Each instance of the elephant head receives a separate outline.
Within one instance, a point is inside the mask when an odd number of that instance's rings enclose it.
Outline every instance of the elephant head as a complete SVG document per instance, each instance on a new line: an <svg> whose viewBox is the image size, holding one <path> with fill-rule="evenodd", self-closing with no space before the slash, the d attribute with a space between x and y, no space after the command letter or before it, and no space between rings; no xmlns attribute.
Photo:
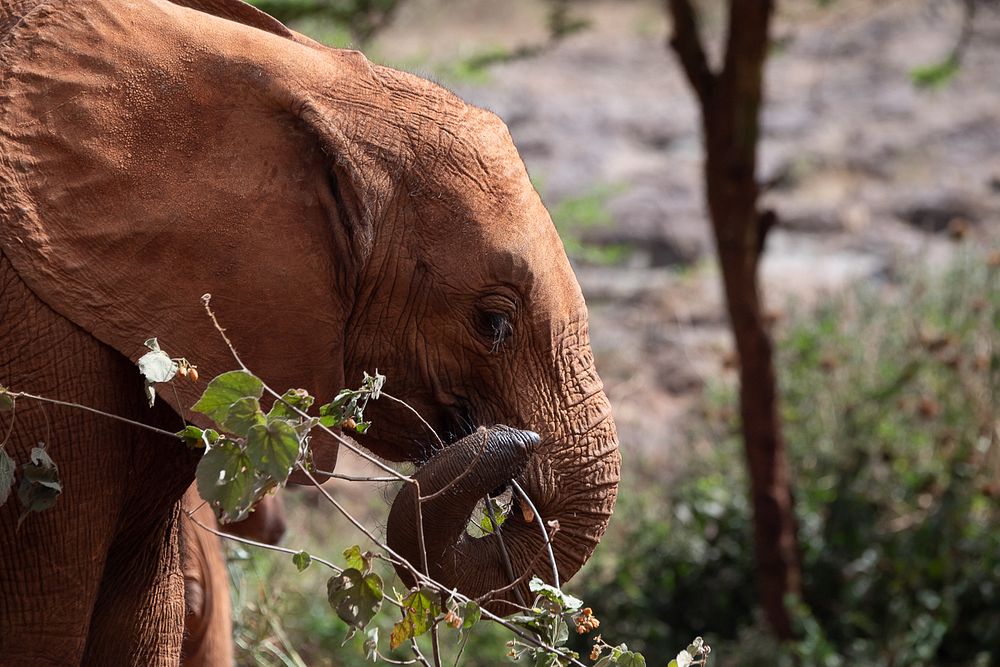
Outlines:
<svg viewBox="0 0 1000 667"><path fill-rule="evenodd" d="M141 355L141 341L156 334L165 350L197 362L205 378L233 367L231 356L203 312L199 297L207 291L244 362L276 389L303 385L322 398L376 368L388 377L387 389L423 415L440 440L399 404L379 400L368 407L373 426L359 441L384 458L428 465L417 477L423 488L442 488L442 480L462 478L424 511L425 537L441 582L474 596L507 585L495 536L474 540L461 531L474 501L517 478L543 519L559 521L553 544L561 576L568 579L587 559L605 529L616 495L620 467L615 428L589 346L585 303L561 242L502 121L424 79L370 63L360 53L323 48L236 0L98 0L37 6L0 41L0 243L26 284L53 309L132 359ZM532 570L551 580L538 528L515 511L502 530L515 571ZM412 557L415 526L408 510L397 509L390 523L389 542ZM537 437L478 435L476 429L499 424L534 432ZM163 395L180 412L196 398L199 387L182 385L179 396ZM475 456L477 438L491 441L489 455Z"/></svg>

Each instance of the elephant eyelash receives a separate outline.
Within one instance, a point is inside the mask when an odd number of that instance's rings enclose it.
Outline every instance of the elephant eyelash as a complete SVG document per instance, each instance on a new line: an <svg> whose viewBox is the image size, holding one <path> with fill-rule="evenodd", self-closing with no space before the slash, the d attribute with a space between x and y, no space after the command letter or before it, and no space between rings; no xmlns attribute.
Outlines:
<svg viewBox="0 0 1000 667"><path fill-rule="evenodd" d="M509 339L513 333L513 327L509 318L505 315L493 313L489 317L490 327L492 331L492 338L491 353L496 353L507 339Z"/></svg>

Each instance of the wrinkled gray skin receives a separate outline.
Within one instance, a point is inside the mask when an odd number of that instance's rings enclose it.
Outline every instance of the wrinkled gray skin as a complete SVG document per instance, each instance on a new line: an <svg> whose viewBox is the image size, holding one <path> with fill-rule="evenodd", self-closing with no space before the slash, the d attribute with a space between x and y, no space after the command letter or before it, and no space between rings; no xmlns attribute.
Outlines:
<svg viewBox="0 0 1000 667"><path fill-rule="evenodd" d="M408 411L384 399L369 406L372 429L358 440L381 457L431 466L417 477L434 488L468 464L476 467L451 489L461 510L438 503L424 513L434 570L441 582L474 596L508 584L494 538L461 538L467 503L517 477L545 519L560 522L553 548L564 581L587 560L605 529L615 499L620 468L615 429L588 342L586 307L562 246L502 122L423 79L371 64L360 54L323 48L236 0L186 0L187 8L162 0L2 0L0 15L0 384L88 405L173 431L205 384L181 382L149 410L133 363L152 334L170 354L191 357L207 379L235 365L201 308L200 296L211 291L215 308L247 365L277 389L304 386L323 401L376 368L388 376L387 390L411 403L445 439L441 446ZM178 551L178 502L192 479L198 452L119 422L22 401L8 452L23 462L31 445L45 437L67 489L53 509L29 518L16 533L17 504L0 507L0 657L11 664L177 664L185 609ZM529 569L550 580L537 527L514 513L503 528L515 573ZM498 424L536 432L539 443L469 460L476 427ZM404 497L394 515L388 540L414 554ZM330 445L317 441L318 456L334 457Z"/></svg>

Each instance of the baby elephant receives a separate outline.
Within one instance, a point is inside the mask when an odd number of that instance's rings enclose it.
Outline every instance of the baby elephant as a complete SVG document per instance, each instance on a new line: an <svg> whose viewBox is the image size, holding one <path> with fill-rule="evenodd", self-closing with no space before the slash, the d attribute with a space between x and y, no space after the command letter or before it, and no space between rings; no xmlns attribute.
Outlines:
<svg viewBox="0 0 1000 667"><path fill-rule="evenodd" d="M283 503L280 496L265 496L248 518L240 522L223 526L219 525L210 507L204 503L193 484L185 494L181 524L181 555L185 589L185 623L181 662L186 667L208 667L233 665L234 659L233 635L228 575L220 537L198 525L196 521L211 528L256 541L275 544L281 540L286 528ZM185 512L193 510L193 520Z"/></svg>

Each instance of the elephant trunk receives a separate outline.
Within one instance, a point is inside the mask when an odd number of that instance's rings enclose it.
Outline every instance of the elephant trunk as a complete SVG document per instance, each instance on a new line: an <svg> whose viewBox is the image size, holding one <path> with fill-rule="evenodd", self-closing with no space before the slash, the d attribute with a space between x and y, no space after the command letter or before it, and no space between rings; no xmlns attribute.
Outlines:
<svg viewBox="0 0 1000 667"><path fill-rule="evenodd" d="M551 583L554 579L538 518L532 515L515 495L515 508L497 533L473 538L465 529L478 501L516 478L548 526L560 578L565 581L575 573L589 557L603 533L615 502L620 466L615 430L605 396L601 393L564 411L564 430L559 439L547 438L543 445L533 433L500 427L478 431L440 452L415 474L423 498L447 490L422 504L421 511L430 577L475 599L496 590L489 607L498 613L511 613L514 608L501 602L532 601L527 583L534 574ZM388 545L419 568L422 562L416 527L416 488L407 483L395 499L387 522ZM501 540L518 585L513 586L501 547ZM412 577L397 568L404 580L412 584Z"/></svg>

